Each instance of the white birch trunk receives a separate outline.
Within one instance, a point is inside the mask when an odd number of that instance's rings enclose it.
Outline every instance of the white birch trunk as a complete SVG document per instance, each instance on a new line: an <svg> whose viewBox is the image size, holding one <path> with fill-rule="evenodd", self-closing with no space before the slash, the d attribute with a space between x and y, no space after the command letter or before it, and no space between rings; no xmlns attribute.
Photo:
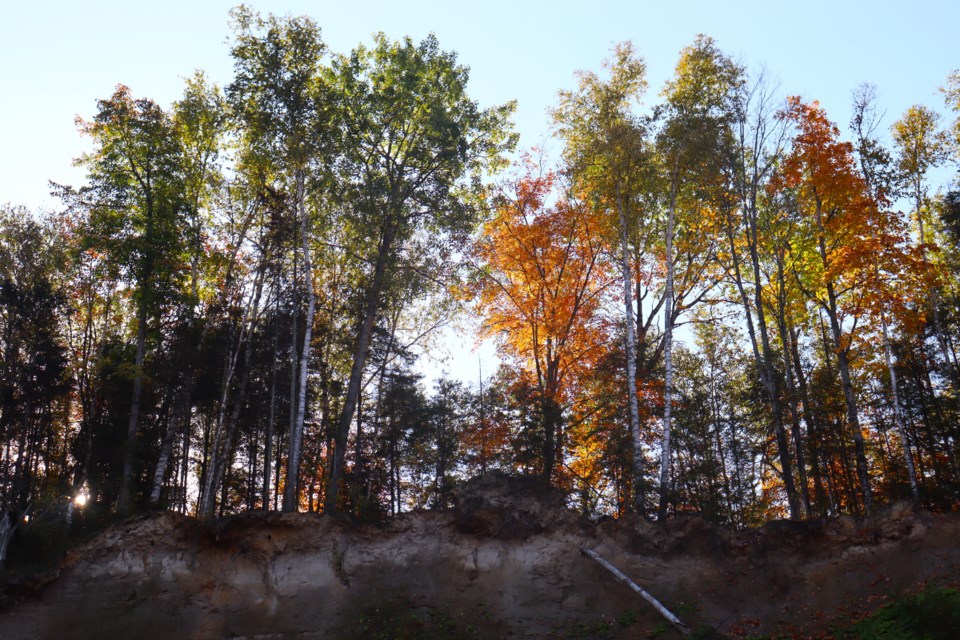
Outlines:
<svg viewBox="0 0 960 640"><path fill-rule="evenodd" d="M672 255L676 198L676 178L671 187L671 195L667 221L666 240L666 258L667 274L665 287L664 338L664 357L665 369L663 430L661 452L660 489L658 513L658 519L662 521L666 516L668 495L670 491L670 470L673 376L672 353L674 264Z"/></svg>
<svg viewBox="0 0 960 640"><path fill-rule="evenodd" d="M304 191L303 176L298 176L297 191L298 205L301 221L301 242L304 259L304 274L307 286L308 298L308 306L305 323L299 374L299 383L296 419L290 434L289 453L286 482L283 501L283 511L288 512L298 511L299 470L304 426L308 367L311 345L316 296L314 292L312 262L309 249L307 216L304 204Z"/></svg>
<svg viewBox="0 0 960 640"><path fill-rule="evenodd" d="M593 560L613 575L619 581L625 584L650 604L684 636L690 636L690 629L653 596L593 550L581 547L580 552Z"/></svg>
<svg viewBox="0 0 960 640"><path fill-rule="evenodd" d="M627 363L627 383L630 412L630 428L633 445L633 499L635 511L642 512L643 494L640 488L643 475L643 458L636 379L637 359L635 321L633 308L632 281L627 236L627 220L622 197L618 188L617 204L619 223L622 279L623 283L626 330L625 346Z"/></svg>
<svg viewBox="0 0 960 640"><path fill-rule="evenodd" d="M133 499L132 494L133 470L139 424L146 342L146 324L147 320L146 303L141 300L139 304L138 319L137 342L135 360L135 373L127 434L126 447L124 451L123 467L118 502L118 510L125 515L131 511Z"/></svg>

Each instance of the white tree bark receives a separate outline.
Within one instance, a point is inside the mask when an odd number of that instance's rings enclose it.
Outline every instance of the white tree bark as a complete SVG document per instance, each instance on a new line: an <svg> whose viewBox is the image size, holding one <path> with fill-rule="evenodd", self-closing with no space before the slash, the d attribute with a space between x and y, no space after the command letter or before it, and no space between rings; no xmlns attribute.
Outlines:
<svg viewBox="0 0 960 640"><path fill-rule="evenodd" d="M10 522L9 512L5 512L0 520L0 567L2 567L5 561L8 547L16 526Z"/></svg>
<svg viewBox="0 0 960 640"><path fill-rule="evenodd" d="M670 489L671 428L672 416L673 373L672 354L674 268L673 253L673 241L676 203L676 180L674 180L671 190L670 204L668 211L666 238L666 258L667 274L665 286L664 337L664 357L665 369L663 430L661 452L660 489L658 513L658 519L662 521L666 516L667 502Z"/></svg>
<svg viewBox="0 0 960 640"><path fill-rule="evenodd" d="M915 502L919 500L919 492L913 460L903 421L900 407L896 373L894 369L887 322L885 314L881 314L881 320L882 332L884 340L884 347L885 361L890 377L891 401L893 405L895 423L901 442L906 469L910 484L912 497Z"/></svg>
<svg viewBox="0 0 960 640"><path fill-rule="evenodd" d="M684 636L690 636L690 629L653 596L598 554L593 550L582 547L580 549L582 554L592 559L609 572L619 581L622 582L628 586L650 604Z"/></svg>
<svg viewBox="0 0 960 640"><path fill-rule="evenodd" d="M304 429L307 379L312 337L313 320L315 312L315 298L312 264L309 247L307 217L304 205L304 191L303 176L299 175L297 186L298 205L301 221L301 241L304 260L304 274L307 286L308 298L308 307L306 316L300 364L298 397L296 419L290 433L288 467L283 502L283 511L288 512L298 511L299 468Z"/></svg>
<svg viewBox="0 0 960 640"><path fill-rule="evenodd" d="M4 512L3 517L0 521L0 570L3 567L6 559L9 545L18 526L23 520L30 508L32 502L28 502L27 505L19 515L12 521L10 517L10 512Z"/></svg>
<svg viewBox="0 0 960 640"><path fill-rule="evenodd" d="M627 362L627 384L630 413L630 427L633 444L633 496L634 508L638 513L642 511L643 495L640 486L643 475L643 458L636 379L637 358L635 320L633 306L633 283L627 239L627 219L622 197L618 187L617 202L619 224L622 274L626 328L625 346Z"/></svg>

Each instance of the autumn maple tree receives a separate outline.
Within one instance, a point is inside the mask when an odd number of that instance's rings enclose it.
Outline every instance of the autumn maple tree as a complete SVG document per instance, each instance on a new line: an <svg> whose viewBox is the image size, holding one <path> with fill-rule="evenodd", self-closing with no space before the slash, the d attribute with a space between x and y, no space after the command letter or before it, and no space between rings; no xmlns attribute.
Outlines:
<svg viewBox="0 0 960 640"><path fill-rule="evenodd" d="M788 189L800 223L800 234L792 248L795 254L793 262L796 280L806 295L827 317L846 408L846 419L854 445L857 472L864 509L869 512L872 506L872 492L864 437L850 360L855 359L857 330L865 323L870 313L892 308L897 299L895 286L891 286L891 274L908 275L911 254L906 248L907 239L896 218L871 192L865 179L856 167L853 144L839 140L839 131L816 102L807 104L792 96L782 116L797 127L792 149L785 159L781 173L773 182L773 187Z"/></svg>
<svg viewBox="0 0 960 640"><path fill-rule="evenodd" d="M571 381L588 370L604 334L599 313L604 293L610 285L609 266L599 234L601 223L596 213L577 200L559 192L558 178L553 172L537 173L529 163L524 174L501 189L494 216L485 225L474 250L479 271L474 287L477 308L484 317L484 334L500 338L500 352L528 371L535 381L542 434L542 477L549 482L562 458L560 447L563 404L569 400Z"/></svg>

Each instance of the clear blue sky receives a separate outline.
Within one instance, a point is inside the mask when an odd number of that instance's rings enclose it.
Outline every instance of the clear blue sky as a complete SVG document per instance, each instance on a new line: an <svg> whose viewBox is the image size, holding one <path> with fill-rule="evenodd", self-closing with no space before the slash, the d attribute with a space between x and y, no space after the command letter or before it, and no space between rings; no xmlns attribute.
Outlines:
<svg viewBox="0 0 960 640"><path fill-rule="evenodd" d="M518 99L517 125L523 146L542 144L548 132L547 110L559 89L573 86L575 69L596 68L615 42L631 38L648 63L652 100L670 74L679 50L701 32L713 36L722 48L755 68L764 65L780 79L783 92L819 99L833 119L843 124L848 120L850 91L864 81L876 83L890 123L910 104L923 103L942 110L937 88L951 70L960 66L960 2L949 0L902 2L843 0L780 3L768 1L633 1L597 0L590 2L499 0L471 3L416 1L270 1L250 2L260 12L307 14L317 19L332 50L345 52L380 29L392 37L437 35L443 48L458 51L462 62L472 67L471 91L483 106ZM97 98L108 97L117 83L129 84L135 95L149 97L166 106L178 96L184 78L200 67L221 83L230 82L227 12L236 2L217 0L167 0L160 2L47 0L6 3L0 33L0 133L0 201L36 207L57 205L48 195L47 180L77 183L83 178L69 163L85 148L74 127L75 115L92 116Z"/></svg>
<svg viewBox="0 0 960 640"><path fill-rule="evenodd" d="M951 70L960 67L960 0L916 0L912 3L877 0L817 0L783 3L767 0L554 1L496 0L468 3L429 1L262 1L248 3L263 13L306 14L317 20L332 51L346 52L378 30L396 39L407 34L417 40L434 31L443 48L458 51L461 62L471 67L471 93L484 106L518 100L516 122L523 146L543 145L549 130L547 112L560 88L573 88L575 69L596 69L616 42L631 39L648 64L651 102L671 73L679 51L701 33L714 36L721 48L756 69L764 66L781 81L781 92L818 100L842 127L849 119L850 91L864 81L877 85L888 126L911 104L922 103L943 111L938 88ZM223 85L231 80L231 63L228 53L228 9L237 3L225 0L166 0L159 2L88 0L10 0L3 9L0 30L0 149L0 201L36 208L58 206L48 194L47 180L79 185L83 176L70 162L85 149L73 123L75 116L92 117L96 99L109 96L118 82L129 85L137 97L150 97L166 107L179 96L183 79L199 67ZM484 370L492 373L493 363L486 354Z"/></svg>

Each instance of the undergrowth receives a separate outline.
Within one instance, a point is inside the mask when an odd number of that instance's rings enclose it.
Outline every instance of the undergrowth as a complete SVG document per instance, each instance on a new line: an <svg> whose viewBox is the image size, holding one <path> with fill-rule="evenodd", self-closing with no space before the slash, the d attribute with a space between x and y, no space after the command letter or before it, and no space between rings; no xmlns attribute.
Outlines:
<svg viewBox="0 0 960 640"><path fill-rule="evenodd" d="M872 614L848 628L836 634L837 640L954 640L960 637L960 592L954 589L941 587L928 587L918 593L901 598L885 605Z"/></svg>

